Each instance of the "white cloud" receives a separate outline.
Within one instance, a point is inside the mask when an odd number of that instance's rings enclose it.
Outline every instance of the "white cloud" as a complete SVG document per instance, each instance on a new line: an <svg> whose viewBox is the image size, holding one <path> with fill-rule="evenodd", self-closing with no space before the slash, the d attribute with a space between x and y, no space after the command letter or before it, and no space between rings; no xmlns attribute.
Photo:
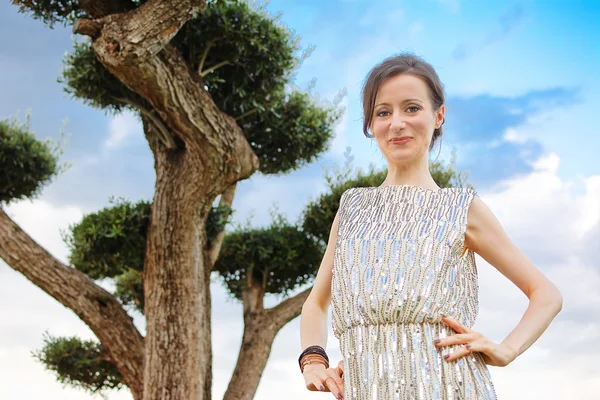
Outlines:
<svg viewBox="0 0 600 400"><path fill-rule="evenodd" d="M105 147L108 149L113 149L122 146L131 137L137 134L141 135L142 129L141 123L135 114L129 111L125 111L113 117L112 117L109 123L109 135L105 142Z"/></svg>
<svg viewBox="0 0 600 400"><path fill-rule="evenodd" d="M43 243L44 247L57 258L64 262L66 261L67 249L61 238L60 232L66 230L72 224L79 221L83 215L83 211L76 206L68 205L61 207L56 207L45 201L41 200L25 200L13 204L8 207L6 211L9 216L19 224L21 228L34 238L39 243Z"/></svg>
<svg viewBox="0 0 600 400"><path fill-rule="evenodd" d="M527 138L526 138L522 136L513 128L507 128L503 137L504 140L515 143L522 144L527 142Z"/></svg>

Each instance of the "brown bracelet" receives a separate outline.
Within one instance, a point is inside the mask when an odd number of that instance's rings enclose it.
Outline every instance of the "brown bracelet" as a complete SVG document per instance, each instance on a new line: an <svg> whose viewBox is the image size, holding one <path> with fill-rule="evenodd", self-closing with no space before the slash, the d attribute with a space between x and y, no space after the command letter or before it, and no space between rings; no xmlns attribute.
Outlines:
<svg viewBox="0 0 600 400"><path fill-rule="evenodd" d="M313 345L306 348L300 355L298 359L298 363L300 366L302 358L307 355L310 354L317 354L323 356L328 363L329 359L326 352L325 351L321 346L317 345Z"/></svg>
<svg viewBox="0 0 600 400"><path fill-rule="evenodd" d="M301 373L303 373L305 366L311 364L320 364L324 365L326 369L329 368L329 364L327 360L323 357L321 355L315 354L308 354L304 356L303 356L301 360L300 365Z"/></svg>

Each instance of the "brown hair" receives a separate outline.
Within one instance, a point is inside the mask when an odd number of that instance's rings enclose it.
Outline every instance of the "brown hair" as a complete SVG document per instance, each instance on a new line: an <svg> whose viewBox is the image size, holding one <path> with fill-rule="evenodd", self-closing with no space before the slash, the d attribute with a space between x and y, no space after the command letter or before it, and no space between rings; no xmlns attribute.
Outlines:
<svg viewBox="0 0 600 400"><path fill-rule="evenodd" d="M445 101L445 97L443 85L433 67L421 58L409 52L405 52L394 56L389 57L371 69L362 89L362 96L364 116L363 121L363 132L368 139L375 137L369 133L369 127L372 121L376 98L379 88L387 79L400 74L410 74L423 79L428 86L429 90L431 103L436 111ZM431 151L435 142L442 134L442 126L434 131L430 147Z"/></svg>

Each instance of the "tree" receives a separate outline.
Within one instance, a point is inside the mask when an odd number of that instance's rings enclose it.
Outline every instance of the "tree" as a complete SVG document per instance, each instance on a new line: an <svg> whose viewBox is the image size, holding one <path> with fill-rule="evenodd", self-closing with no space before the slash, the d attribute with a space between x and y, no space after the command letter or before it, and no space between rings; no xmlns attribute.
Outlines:
<svg viewBox="0 0 600 400"><path fill-rule="evenodd" d="M108 234L123 235L137 222L144 244L130 243L143 249L143 266L124 256L106 257L104 265L77 259L77 232L73 231L73 268L58 261L28 236L0 209L0 258L75 313L91 328L101 344L47 340L57 350L78 346L76 354L87 359L91 366L114 376L130 389L135 399L209 399L211 387L210 274L225 237L221 224L235 193L236 183L258 171L265 174L284 173L309 163L327 148L333 125L341 113L333 106L322 106L288 85L299 63L297 38L260 10L254 10L242 1L145 0L12 0L22 10L52 27L55 23L72 24L74 33L88 36L91 40L78 44L66 60L67 67L61 79L70 94L92 106L115 113L127 107L138 112L155 161L156 185L152 202L131 207L123 203L82 221L80 231L95 225L93 219L130 218L133 225L116 224ZM26 129L2 126L3 169L10 177L3 185L2 203L31 196L54 175L56 159L42 147L26 144L32 137ZM99 380L93 369L72 371L66 379L92 387L117 385L117 380ZM147 335L142 337L123 305L138 299L146 317ZM61 363L60 353L45 352L39 357L58 368L81 368L81 363ZM93 282L99 277L113 277L119 286L115 296ZM22 174L23 165L12 160L33 160L39 153L46 156L27 163L32 173ZM83 243L98 251L102 232L95 243ZM212 204L220 196L218 208ZM143 300L133 294L143 292Z"/></svg>

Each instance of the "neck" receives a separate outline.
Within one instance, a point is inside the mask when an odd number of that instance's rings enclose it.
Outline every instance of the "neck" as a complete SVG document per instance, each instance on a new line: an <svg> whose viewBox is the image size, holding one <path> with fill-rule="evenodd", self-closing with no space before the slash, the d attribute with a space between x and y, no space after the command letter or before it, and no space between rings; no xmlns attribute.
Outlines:
<svg viewBox="0 0 600 400"><path fill-rule="evenodd" d="M428 160L426 158L424 161L417 163L413 163L409 165L403 165L388 163L388 172L386 178L380 186L399 185L412 185L432 189L438 189L439 187L435 182L429 170Z"/></svg>

